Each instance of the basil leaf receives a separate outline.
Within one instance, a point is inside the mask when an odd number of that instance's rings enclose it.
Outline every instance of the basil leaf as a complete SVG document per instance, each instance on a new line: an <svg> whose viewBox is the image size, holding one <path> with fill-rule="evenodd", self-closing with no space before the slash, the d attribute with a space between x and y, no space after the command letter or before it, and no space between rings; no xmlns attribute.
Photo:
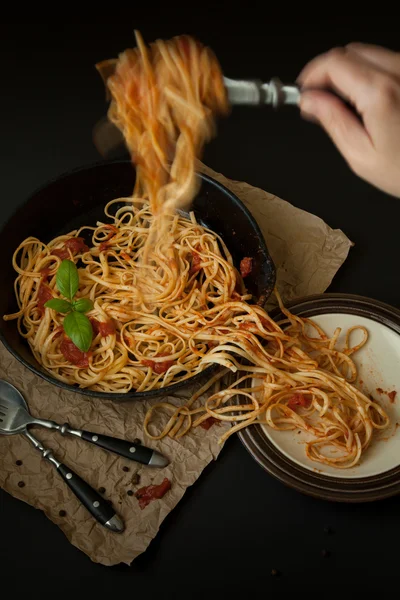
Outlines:
<svg viewBox="0 0 400 600"><path fill-rule="evenodd" d="M77 312L71 312L64 318L63 327L67 335L78 348L83 352L87 352L91 345L93 334L92 326L88 318L83 313Z"/></svg>
<svg viewBox="0 0 400 600"><path fill-rule="evenodd" d="M71 300L72 300L76 293L79 287L79 276L77 268L74 262L67 259L62 261L60 266L57 271L56 280L57 286L62 295Z"/></svg>
<svg viewBox="0 0 400 600"><path fill-rule="evenodd" d="M79 312L81 313L85 313L93 309L93 302L89 299L85 298L81 298L76 301L72 304L74 310Z"/></svg>
<svg viewBox="0 0 400 600"><path fill-rule="evenodd" d="M60 313L67 313L71 311L72 311L72 307L71 303L65 300L56 298L53 298L45 303L44 306L52 309Z"/></svg>

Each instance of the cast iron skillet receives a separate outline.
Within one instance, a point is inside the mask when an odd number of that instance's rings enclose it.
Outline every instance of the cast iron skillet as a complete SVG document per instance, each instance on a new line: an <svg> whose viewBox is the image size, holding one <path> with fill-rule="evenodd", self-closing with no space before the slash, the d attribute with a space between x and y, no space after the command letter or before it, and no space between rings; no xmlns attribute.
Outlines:
<svg viewBox="0 0 400 600"><path fill-rule="evenodd" d="M120 394L97 392L62 383L54 378L39 365L31 353L29 346L18 333L15 321L4 321L1 316L18 310L13 287L16 274L12 266L12 253L27 236L35 236L46 243L55 237L85 224L95 224L97 220L107 222L104 212L104 206L110 200L131 195L135 178L134 168L129 160L125 161L106 161L71 171L51 181L32 194L9 220L0 232L0 255L2 259L2 280L0 290L0 339L8 350L26 367L45 380L62 388L96 398L108 398L116 400L142 399L161 395L163 391L157 390L147 392ZM241 201L226 188L208 176L200 174L201 187L192 207L199 222L219 234L232 254L235 266L239 267L240 260L247 255L253 258L253 269L245 281L247 289L253 296L253 301L263 305L273 290L275 282L275 268L258 225ZM163 388L171 392L212 373L218 366L211 365L201 373L185 381Z"/></svg>

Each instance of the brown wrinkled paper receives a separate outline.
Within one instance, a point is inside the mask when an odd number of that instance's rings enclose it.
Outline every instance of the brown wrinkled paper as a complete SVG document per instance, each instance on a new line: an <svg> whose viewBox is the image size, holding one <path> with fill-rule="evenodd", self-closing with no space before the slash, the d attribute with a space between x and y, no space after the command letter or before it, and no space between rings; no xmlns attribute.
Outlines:
<svg viewBox="0 0 400 600"><path fill-rule="evenodd" d="M34 416L54 420L61 424L67 422L73 427L131 440L139 438L143 444L158 450L170 458L171 464L165 469L152 469L107 452L82 440L40 428L33 428L33 432L44 445L52 450L57 459L64 462L96 489L105 488L104 494L125 521L126 529L123 534L112 533L97 523L81 505L60 477L52 465L48 463L23 435L0 436L0 484L7 492L41 510L62 529L69 541L85 553L94 561L106 565L129 564L147 548L165 518L180 500L188 487L194 483L211 460L216 459L221 449L217 441L227 427L214 425L207 431L199 427L188 435L178 440L168 438L154 443L144 435L142 425L147 409L162 398L152 400L121 403L87 398L77 393L67 392L42 380L21 365L1 345L0 350L0 377L11 382L23 393ZM295 207L273 195L242 182L231 181L201 164L201 169L230 189L242 200L258 221L277 269L277 285L284 301L298 297L325 291L335 274L346 258L352 244L341 230L333 230L319 218ZM159 483L167 476L172 482L172 489L160 500L155 500L143 510L139 509L137 497L126 494L148 484ZM192 387L164 400L177 404L184 403L198 387ZM140 474L140 484L133 484L135 474ZM60 511L65 511L65 516L60 516ZM18 467L15 461L23 461ZM19 482L26 484L20 488Z"/></svg>

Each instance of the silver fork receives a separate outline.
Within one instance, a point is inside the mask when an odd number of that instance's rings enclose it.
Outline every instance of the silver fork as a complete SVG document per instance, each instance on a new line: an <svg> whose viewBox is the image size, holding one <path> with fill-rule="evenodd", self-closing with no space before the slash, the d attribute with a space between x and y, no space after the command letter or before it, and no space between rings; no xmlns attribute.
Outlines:
<svg viewBox="0 0 400 600"><path fill-rule="evenodd" d="M26 421L26 414L30 415L25 400L18 390L6 382L0 380L0 434L7 435L22 433L42 455L45 459L52 464L73 492L85 507L100 524L114 532L121 533L124 529L124 524L112 506L85 481L76 474L67 466L56 459L51 450L45 448L40 441L35 438L28 429L28 425ZM39 419L37 424L41 424Z"/></svg>
<svg viewBox="0 0 400 600"><path fill-rule="evenodd" d="M21 394L13 385L6 381L0 379L0 399L5 410L10 406L11 411L6 412L4 415L5 422L12 426L16 425L21 428L36 425L44 427L48 429L54 429L58 431L63 435L69 434L80 438L90 443L129 459L150 467L165 467L169 464L169 460L161 453L145 446L141 444L88 431L71 428L68 423L61 425L51 420L47 420L36 418L31 415ZM15 410L16 395L20 395L24 404L25 408L21 405Z"/></svg>
<svg viewBox="0 0 400 600"><path fill-rule="evenodd" d="M282 83L280 79L276 77L272 78L267 84L259 80L236 80L224 77L224 82L230 104L233 105L269 105L274 108L278 108L285 105L299 105L301 93L299 87L293 84L288 85Z"/></svg>
<svg viewBox="0 0 400 600"><path fill-rule="evenodd" d="M276 109L286 105L291 105L296 106L300 103L301 92L299 87L293 84L283 84L279 78L275 77L270 80L268 84L258 80L237 80L224 77L224 82L230 105L241 105L254 106L269 105ZM113 154L124 146L124 139L122 134L118 128L105 117L97 122L93 129L93 143L100 154L103 158L112 157Z"/></svg>

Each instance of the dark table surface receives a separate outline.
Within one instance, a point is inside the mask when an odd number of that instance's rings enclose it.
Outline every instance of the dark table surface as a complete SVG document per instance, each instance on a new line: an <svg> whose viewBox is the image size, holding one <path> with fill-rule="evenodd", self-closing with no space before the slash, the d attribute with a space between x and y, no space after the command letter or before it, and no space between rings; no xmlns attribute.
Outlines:
<svg viewBox="0 0 400 600"><path fill-rule="evenodd" d="M78 578L93 577L109 590L122 583L133 594L146 590L151 598L162 588L164 597L225 597L241 591L251 597L288 589L318 593L337 584L343 591L354 585L359 593L379 587L397 573L396 538L400 533L399 500L395 498L374 504L352 505L334 504L305 497L276 481L259 467L236 439L229 439L218 460L207 469L165 521L149 549L129 566L107 568L93 563L67 541L62 532L40 512L2 492L0 496L0 572L18 572L21 582L30 575L63 577L62 565L67 567L66 585ZM92 142L91 128L106 111L103 87L93 65L133 44L133 28L140 29L147 41L186 32L195 35L214 49L228 77L280 78L292 82L304 64L316 54L349 41L366 41L400 49L397 25L390 19L360 21L360 16L323 17L297 18L282 14L264 14L242 3L239 12L236 5L226 3L188 10L186 16L170 7L150 7L119 23L108 21L84 23L10 23L1 25L2 86L0 96L1 132L1 222L37 187L58 174L99 159ZM326 135L318 127L300 120L297 109L282 110L238 108L219 127L218 137L208 146L203 161L227 176L263 188L324 219L332 228L341 228L356 245L332 283L330 290L364 295L400 306L397 263L400 201L387 196L353 175ZM280 572L279 576L270 575L273 568Z"/></svg>

